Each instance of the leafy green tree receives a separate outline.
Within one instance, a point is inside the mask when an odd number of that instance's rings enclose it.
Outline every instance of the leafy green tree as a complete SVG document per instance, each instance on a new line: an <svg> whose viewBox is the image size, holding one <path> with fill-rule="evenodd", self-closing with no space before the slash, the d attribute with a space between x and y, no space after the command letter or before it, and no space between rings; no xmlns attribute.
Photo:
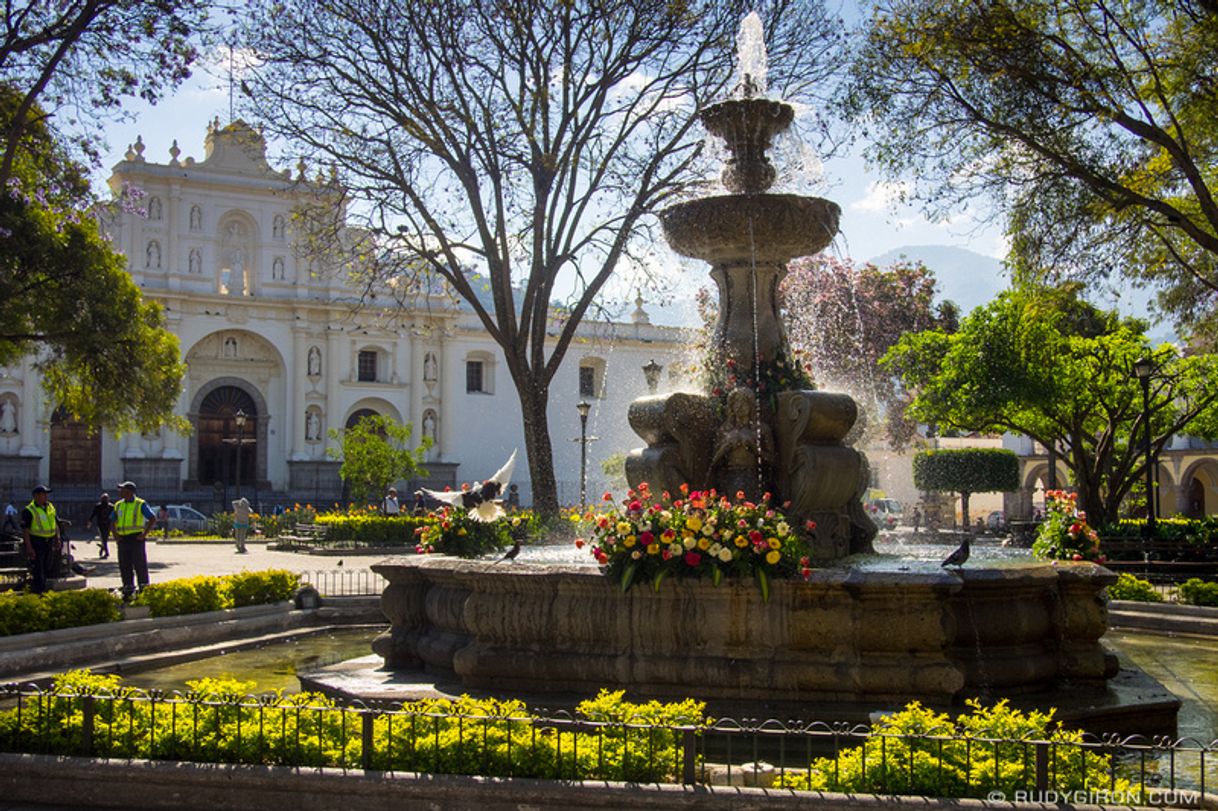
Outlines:
<svg viewBox="0 0 1218 811"><path fill-rule="evenodd" d="M1176 433L1213 436L1218 398L1218 356L1210 354L1181 355L1171 344L1152 349L1145 335L1145 322L1098 309L1080 298L1077 284L1053 288L1028 286L1005 292L964 319L955 335L933 330L904 336L882 361L884 367L897 373L915 397L909 411L918 419L963 431L1022 433L1047 447L1057 440L1080 496L1080 505L1098 527L1115 521L1121 501L1144 472L1145 459L1140 438L1144 429L1141 386L1131 373L1133 361L1149 355L1155 364L1149 410L1153 453L1158 453Z"/></svg>
<svg viewBox="0 0 1218 811"><path fill-rule="evenodd" d="M329 437L341 443L339 448L329 448L327 452L332 458L341 459L340 476L348 486L354 499L367 502L378 501L394 482L427 474L421 463L432 441L426 436L416 448L411 448L412 424L403 424L383 414L363 417L351 428L329 430Z"/></svg>
<svg viewBox="0 0 1218 811"><path fill-rule="evenodd" d="M10 364L29 354L35 358L49 398L89 426L148 431L165 424L184 431L185 422L171 416L180 394L184 369L176 337L166 329L160 305L144 301L121 256L115 253L101 234L96 219L81 213L89 198L85 168L73 161L41 116L23 129L22 148L12 167L14 182L7 193L0 193L0 364ZM11 119L21 97L9 87L0 84L0 127Z"/></svg>
<svg viewBox="0 0 1218 811"><path fill-rule="evenodd" d="M96 159L100 128L107 117L121 115L122 98L136 96L152 102L190 75L190 66L197 56L195 35L206 29L211 0L11 0L4 4L0 46L0 75L15 97L0 130L0 189L7 189L19 156L28 149L27 129L46 125L49 118L56 117L61 131L73 133L72 144L91 159ZM27 176L19 178L28 185L35 179Z"/></svg>
<svg viewBox="0 0 1218 811"><path fill-rule="evenodd" d="M987 492L1012 492L1019 488L1019 466L1017 454L1010 450L983 448L920 450L913 459L913 480L916 487L923 491L960 493L962 508L962 525L967 532L970 528L969 500L972 493Z"/></svg>
<svg viewBox="0 0 1218 811"><path fill-rule="evenodd" d="M987 197L1006 217L1014 254L1024 267L1068 270L1099 277L1117 270L1161 288L1160 305L1186 323L1213 325L1218 318L1218 97L1213 88L1218 58L1218 4L1205 0L964 0L880 0L868 21L853 67L848 109L869 127L873 143L868 156L895 176L914 178L909 193L944 215L979 197Z"/></svg>
<svg viewBox="0 0 1218 811"><path fill-rule="evenodd" d="M550 388L583 318L600 310L600 297L616 270L644 274L657 229L653 214L696 186L705 154L696 109L731 92L734 36L749 2L641 0L520 0L508 4L494 0L331 0L260 0L247 25L251 45L265 61L246 80L254 113L270 132L323 165L338 166L342 202L329 210L358 219L364 238L353 246L356 267L370 267L397 292L447 287L499 346L520 403L534 504L542 513L555 514L559 506L547 410ZM776 0L766 5L769 84L777 95L812 103L838 67L838 23L819 0ZM321 238L351 233L318 217L305 220Z"/></svg>

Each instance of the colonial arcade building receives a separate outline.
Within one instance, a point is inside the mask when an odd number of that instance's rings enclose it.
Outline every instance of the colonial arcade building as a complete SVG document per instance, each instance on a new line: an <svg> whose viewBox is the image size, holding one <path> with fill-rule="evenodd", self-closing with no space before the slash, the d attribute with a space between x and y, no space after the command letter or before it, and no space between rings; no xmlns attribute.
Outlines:
<svg viewBox="0 0 1218 811"><path fill-rule="evenodd" d="M524 452L519 404L499 351L470 312L446 297L421 301L414 310L381 310L360 304L360 296L338 272L312 264L293 236L292 214L300 199L331 180L306 178L305 166L279 171L268 165L263 137L242 122L208 127L203 160L182 159L175 143L164 164L148 159L139 140L113 170L112 191L139 190L139 214L110 210L109 232L145 295L164 306L170 330L177 335L188 371L177 410L193 426L190 434L92 434L46 399L31 359L0 371L0 485L11 499L24 498L31 484L49 480L59 499L86 501L128 477L158 501L191 502L203 509L217 508L238 489L266 504L299 500L325 504L343 496L329 429L349 426L366 414L382 414L414 425L415 437L432 437L427 481L438 486L490 475L517 446ZM588 427L601 440L590 449L589 484L600 486L600 459L635 444L625 420L627 403L648 390L642 369L653 361L665 369L657 385L669 386L684 344L680 330L651 325L640 300L627 324L587 324L567 354L551 394L550 414L561 499L578 499L579 453L579 416L575 405L582 399L593 404ZM517 468L521 497L527 503L531 496L524 462Z"/></svg>

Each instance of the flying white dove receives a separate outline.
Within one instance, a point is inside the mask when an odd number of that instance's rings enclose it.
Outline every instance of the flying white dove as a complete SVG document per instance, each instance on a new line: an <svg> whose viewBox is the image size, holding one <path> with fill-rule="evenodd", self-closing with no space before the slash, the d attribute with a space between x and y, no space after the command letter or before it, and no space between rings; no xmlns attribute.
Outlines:
<svg viewBox="0 0 1218 811"><path fill-rule="evenodd" d="M502 500L498 498L507 488L515 465L517 453L514 449L509 459L492 477L486 480L479 486L464 490L441 492L425 489L420 491L433 499L453 506L465 508L474 520L485 522L491 522L506 515Z"/></svg>

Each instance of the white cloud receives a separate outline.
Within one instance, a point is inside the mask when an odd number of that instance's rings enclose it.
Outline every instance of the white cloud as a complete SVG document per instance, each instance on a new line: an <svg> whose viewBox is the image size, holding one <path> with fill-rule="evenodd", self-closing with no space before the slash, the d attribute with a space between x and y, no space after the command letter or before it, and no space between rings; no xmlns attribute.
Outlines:
<svg viewBox="0 0 1218 811"><path fill-rule="evenodd" d="M863 197L849 204L852 210L870 212L881 212L889 209L902 202L912 189L911 183L904 181L888 182L884 181L873 181L868 184L866 192Z"/></svg>

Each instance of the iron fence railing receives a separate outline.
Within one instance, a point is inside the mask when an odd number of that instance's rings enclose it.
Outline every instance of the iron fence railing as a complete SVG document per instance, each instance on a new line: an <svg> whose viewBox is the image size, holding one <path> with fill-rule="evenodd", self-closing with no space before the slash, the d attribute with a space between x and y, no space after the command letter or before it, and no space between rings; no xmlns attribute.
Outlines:
<svg viewBox="0 0 1218 811"><path fill-rule="evenodd" d="M317 570L297 571L301 583L311 585L324 597L353 596L380 596L388 582L382 575L368 569L335 569L333 570Z"/></svg>
<svg viewBox="0 0 1218 811"><path fill-rule="evenodd" d="M778 785L799 789L1058 802L1144 804L1195 808L1212 799L1218 741L1078 736L1049 740L1000 739L929 734L893 734L845 724L717 721L707 724L656 724L640 718L593 718L564 713L528 713L521 704L462 701L389 707L317 705L315 696L206 696L124 690L113 695L8 685L0 696L0 751L115 758L274 765L572 780Z"/></svg>

